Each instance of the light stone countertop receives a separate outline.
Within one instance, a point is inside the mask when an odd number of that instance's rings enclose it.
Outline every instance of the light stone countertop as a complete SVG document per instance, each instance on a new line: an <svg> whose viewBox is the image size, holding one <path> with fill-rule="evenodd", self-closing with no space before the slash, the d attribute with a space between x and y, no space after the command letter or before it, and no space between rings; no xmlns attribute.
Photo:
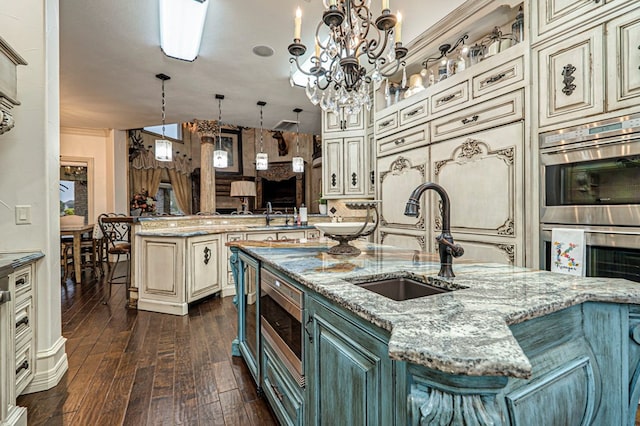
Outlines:
<svg viewBox="0 0 640 426"><path fill-rule="evenodd" d="M234 242L227 245L237 246L267 264L367 321L389 332L389 355L392 359L410 362L452 374L480 376L508 376L527 379L532 373L531 364L511 332L509 326L589 301L640 304L640 283L619 279L578 277L499 264L474 263L460 258L454 260L455 279L438 278L439 260L437 256L412 250L361 242L353 243L363 251L357 257L333 256L325 252L336 242L322 239L308 242ZM454 291L405 301L395 301L357 286L345 280L361 281L374 276L378 278L400 276L414 276Z"/></svg>
<svg viewBox="0 0 640 426"><path fill-rule="evenodd" d="M230 224L228 225L205 225L185 227L165 228L160 228L138 231L135 235L144 236L182 237L187 237L205 235L234 232L277 232L316 229L313 225L305 226L271 226L249 225L242 225Z"/></svg>

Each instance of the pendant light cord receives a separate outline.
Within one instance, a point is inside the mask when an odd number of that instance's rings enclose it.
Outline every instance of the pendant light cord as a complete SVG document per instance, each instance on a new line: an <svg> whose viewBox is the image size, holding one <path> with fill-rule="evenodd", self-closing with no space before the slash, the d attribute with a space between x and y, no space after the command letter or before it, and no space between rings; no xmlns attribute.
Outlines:
<svg viewBox="0 0 640 426"><path fill-rule="evenodd" d="M166 102L165 99L165 81L163 78L162 83L162 108L161 106L162 114L162 139L165 140L165 116L166 118L165 111Z"/></svg>
<svg viewBox="0 0 640 426"><path fill-rule="evenodd" d="M219 108L218 125L218 142L219 150L222 150L221 139L221 126L222 128L221 119L222 115L221 110L221 103L222 99L218 99Z"/></svg>
<svg viewBox="0 0 640 426"><path fill-rule="evenodd" d="M296 112L296 154L299 155L299 112Z"/></svg>
<svg viewBox="0 0 640 426"><path fill-rule="evenodd" d="M262 154L263 150L263 107L261 104L260 109L260 151Z"/></svg>

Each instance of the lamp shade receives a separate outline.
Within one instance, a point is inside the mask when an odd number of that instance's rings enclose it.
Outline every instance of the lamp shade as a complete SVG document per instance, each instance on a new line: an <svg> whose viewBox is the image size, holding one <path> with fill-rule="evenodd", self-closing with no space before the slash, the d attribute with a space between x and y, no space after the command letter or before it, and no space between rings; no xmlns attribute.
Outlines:
<svg viewBox="0 0 640 426"><path fill-rule="evenodd" d="M293 172L299 173L304 172L304 159L301 157L293 157L292 160L292 166Z"/></svg>
<svg viewBox="0 0 640 426"><path fill-rule="evenodd" d="M172 142L164 139L155 140L155 159L158 161L172 161Z"/></svg>
<svg viewBox="0 0 640 426"><path fill-rule="evenodd" d="M243 197L256 196L256 187L255 182L249 181L232 181L231 184L230 196L235 197Z"/></svg>
<svg viewBox="0 0 640 426"><path fill-rule="evenodd" d="M265 153L261 152L256 154L256 170L267 170L268 168L268 155Z"/></svg>

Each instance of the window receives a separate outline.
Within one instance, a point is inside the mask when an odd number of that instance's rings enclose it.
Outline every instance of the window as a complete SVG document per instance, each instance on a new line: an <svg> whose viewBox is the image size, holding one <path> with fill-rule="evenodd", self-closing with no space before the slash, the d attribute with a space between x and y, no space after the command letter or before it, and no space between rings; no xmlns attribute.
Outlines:
<svg viewBox="0 0 640 426"><path fill-rule="evenodd" d="M157 214L163 214L180 215L184 214L180 209L176 200L171 184L167 183L161 183L158 191L156 195L156 204L157 208L156 210Z"/></svg>
<svg viewBox="0 0 640 426"><path fill-rule="evenodd" d="M166 137L180 141L182 141L182 127L180 123L176 123L172 124L166 124L165 127L165 133L164 131ZM161 124L156 126L151 126L142 128L147 132L155 134L162 137L162 128Z"/></svg>
<svg viewBox="0 0 640 426"><path fill-rule="evenodd" d="M61 162L60 171L60 216L71 215L88 216L89 204L88 167L86 163L76 162Z"/></svg>

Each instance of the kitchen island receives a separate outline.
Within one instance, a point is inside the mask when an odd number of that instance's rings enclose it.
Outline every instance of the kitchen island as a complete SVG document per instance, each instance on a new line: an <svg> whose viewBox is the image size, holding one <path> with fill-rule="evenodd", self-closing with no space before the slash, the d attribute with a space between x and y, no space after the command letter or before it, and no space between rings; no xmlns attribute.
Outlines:
<svg viewBox="0 0 640 426"><path fill-rule="evenodd" d="M282 424L339 424L349 418L353 424L579 425L584 424L633 425L640 392L638 385L640 350L640 284L618 279L576 277L498 264L480 264L457 260L454 266L456 278L445 279L436 277L440 266L436 255L374 244L356 243L363 253L355 257L331 256L325 252L335 242L321 240L305 242L230 242L238 298L239 326L232 353L243 356ZM276 330L291 351L285 350L263 324L274 304L264 286L271 283L300 300L299 324ZM412 279L446 290L440 294L397 301L368 290L358 284L394 278ZM298 355L300 364L295 366L290 354Z"/></svg>

